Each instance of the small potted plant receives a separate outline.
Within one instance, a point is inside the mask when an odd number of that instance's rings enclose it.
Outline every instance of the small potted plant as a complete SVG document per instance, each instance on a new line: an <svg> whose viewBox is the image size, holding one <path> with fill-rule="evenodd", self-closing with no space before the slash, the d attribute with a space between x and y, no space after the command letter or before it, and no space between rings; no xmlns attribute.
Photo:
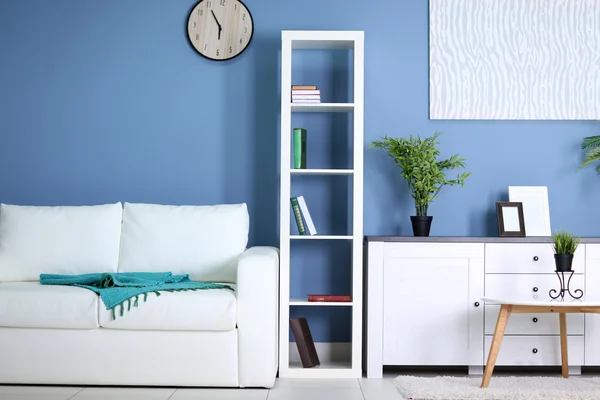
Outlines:
<svg viewBox="0 0 600 400"><path fill-rule="evenodd" d="M442 187L446 186L463 185L470 172L459 174L456 179L447 179L445 175L446 170L465 168L464 158L459 158L456 154L447 159L438 159L440 154L437 139L442 132L436 132L433 136L423 139L419 137L397 138L383 137L381 141L375 141L369 146L385 150L401 170L402 177L406 180L415 203L416 215L411 216L412 225L414 236L429 236L431 224L433 216L428 216L428 208L431 202L436 198Z"/></svg>
<svg viewBox="0 0 600 400"><path fill-rule="evenodd" d="M553 240L554 257L555 259L556 271L563 272L571 271L573 258L575 252L579 244L580 240L579 238L575 238L573 234L568 233L567 231L563 230L554 233L552 240Z"/></svg>

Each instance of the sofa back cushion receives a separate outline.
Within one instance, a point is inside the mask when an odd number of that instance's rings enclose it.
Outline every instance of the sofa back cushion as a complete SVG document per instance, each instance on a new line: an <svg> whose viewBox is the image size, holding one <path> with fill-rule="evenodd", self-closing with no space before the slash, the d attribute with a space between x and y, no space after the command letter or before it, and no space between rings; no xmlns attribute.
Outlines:
<svg viewBox="0 0 600 400"><path fill-rule="evenodd" d="M176 274L190 274L191 279L203 281L224 282L235 282L238 258L245 249L248 241L249 217L246 204L203 206L181 206L125 203L124 208L121 247L119 261L119 272L147 272L170 271Z"/></svg>
<svg viewBox="0 0 600 400"><path fill-rule="evenodd" d="M117 271L122 215L122 203L88 206L25 206L0 204L0 281L38 281L40 273L65 274L76 274Z"/></svg>

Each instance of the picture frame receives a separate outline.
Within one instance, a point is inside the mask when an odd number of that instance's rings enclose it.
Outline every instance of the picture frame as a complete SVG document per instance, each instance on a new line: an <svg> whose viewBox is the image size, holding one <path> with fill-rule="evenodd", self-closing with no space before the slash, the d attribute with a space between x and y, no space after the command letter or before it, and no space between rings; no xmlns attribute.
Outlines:
<svg viewBox="0 0 600 400"><path fill-rule="evenodd" d="M552 236L550 219L550 215L548 195L548 186L508 186L509 202L521 202L523 205L523 209L525 221L525 228L528 236L532 236L545 237Z"/></svg>
<svg viewBox="0 0 600 400"><path fill-rule="evenodd" d="M524 217L523 206L522 202L496 202L496 209L498 221L499 236L504 237L526 237L526 229Z"/></svg>

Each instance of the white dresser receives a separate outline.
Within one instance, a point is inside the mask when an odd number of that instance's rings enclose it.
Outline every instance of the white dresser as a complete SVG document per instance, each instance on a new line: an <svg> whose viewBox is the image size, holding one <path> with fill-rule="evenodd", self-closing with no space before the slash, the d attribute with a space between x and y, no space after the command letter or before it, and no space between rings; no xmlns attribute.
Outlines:
<svg viewBox="0 0 600 400"><path fill-rule="evenodd" d="M481 297L508 296L522 297L527 295L549 298L549 290L561 288L555 270L553 253L550 238L416 237L391 237L367 236L365 240L364 297L364 368L369 378L381 377L383 366L468 366L471 374L482 374L500 307L482 304ZM510 318L496 366L560 366L559 317L550 314L515 314ZM568 336L569 362L572 373L577 374L582 366L600 366L600 315L568 314ZM571 290L581 288L586 294L595 293L600 297L600 238L585 238L579 247L573 261L574 274L570 283Z"/></svg>

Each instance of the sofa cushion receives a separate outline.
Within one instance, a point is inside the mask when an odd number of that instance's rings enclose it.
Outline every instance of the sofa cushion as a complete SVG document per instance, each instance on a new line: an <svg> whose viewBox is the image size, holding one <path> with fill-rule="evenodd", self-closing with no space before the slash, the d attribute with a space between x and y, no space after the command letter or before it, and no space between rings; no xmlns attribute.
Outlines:
<svg viewBox="0 0 600 400"><path fill-rule="evenodd" d="M245 249L248 242L249 218L246 204L203 206L179 206L124 203L122 238L119 261L119 272L155 272L170 271L176 274L189 274L192 280L219 282L235 282L238 259Z"/></svg>
<svg viewBox="0 0 600 400"><path fill-rule="evenodd" d="M93 206L23 206L0 204L0 281L38 281L40 273L61 274L77 274L99 272L117 272L122 214L122 207L121 203Z"/></svg>
<svg viewBox="0 0 600 400"><path fill-rule="evenodd" d="M236 328L237 306L235 292L228 289L210 289L206 290L173 292L164 292L158 297L153 293L148 294L146 303L141 296L138 301L138 307L133 307L133 301L130 310L126 301L123 316L120 316L120 306L115 309L116 318L112 320L112 311L107 310L103 303L99 302L99 317L100 325L105 328L137 330L174 330L197 331L228 331Z"/></svg>
<svg viewBox="0 0 600 400"><path fill-rule="evenodd" d="M99 297L93 292L86 289L69 286L55 286L41 285L36 282L5 282L0 284L0 327L40 328L89 329L98 328L98 311Z"/></svg>

